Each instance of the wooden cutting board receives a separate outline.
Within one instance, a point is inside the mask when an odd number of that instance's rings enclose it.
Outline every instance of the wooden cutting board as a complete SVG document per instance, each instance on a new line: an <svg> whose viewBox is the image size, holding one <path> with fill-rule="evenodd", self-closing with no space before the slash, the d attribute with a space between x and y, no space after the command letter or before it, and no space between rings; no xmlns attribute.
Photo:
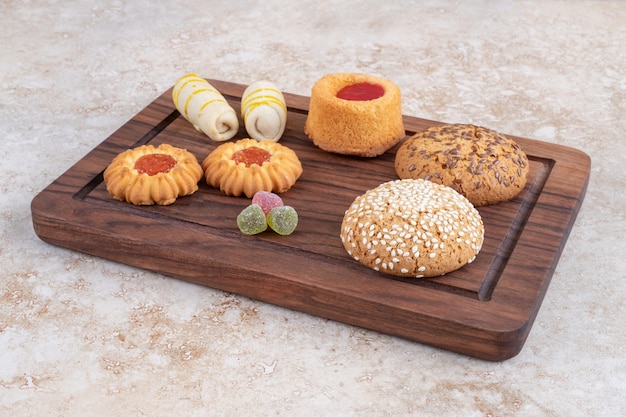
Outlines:
<svg viewBox="0 0 626 417"><path fill-rule="evenodd" d="M171 88L119 129L35 197L31 205L35 232L45 242L270 303L487 360L498 361L516 356L526 340L586 192L591 159L583 152L567 147L511 136L525 149L531 162L529 181L522 193L510 202L479 208L485 224L485 243L475 262L445 276L432 279L395 279L368 269L348 257L339 238L342 216L355 197L385 181L396 179L393 149L378 158L359 158L331 154L317 149L303 133L309 98L285 93L289 112L287 127L281 143L296 151L305 170L294 187L282 195L285 203L295 207L301 220L294 234L284 237L271 232L253 236L242 235L236 226L236 216L251 201L243 197L227 197L202 182L196 194L178 199L173 205L140 207L113 200L107 192L101 175L114 156L128 148L144 144L167 143L188 149L201 161L217 144L195 130L176 110L171 99ZM211 79L238 112L245 86ZM407 136L439 122L404 116ZM235 139L247 137L243 125Z"/></svg>

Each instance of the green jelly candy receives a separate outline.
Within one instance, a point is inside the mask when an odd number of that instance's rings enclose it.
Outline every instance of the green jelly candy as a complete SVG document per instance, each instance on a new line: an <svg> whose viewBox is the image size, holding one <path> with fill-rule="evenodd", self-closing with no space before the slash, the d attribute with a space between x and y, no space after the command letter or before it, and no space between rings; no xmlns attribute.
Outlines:
<svg viewBox="0 0 626 417"><path fill-rule="evenodd" d="M294 231L298 223L298 215L295 209L290 206L279 206L271 209L267 216L267 222L270 228L280 235L289 235Z"/></svg>
<svg viewBox="0 0 626 417"><path fill-rule="evenodd" d="M244 209L237 217L237 224L241 232L248 235L252 235L260 233L266 230L268 225L267 220L262 208L256 204L251 204Z"/></svg>

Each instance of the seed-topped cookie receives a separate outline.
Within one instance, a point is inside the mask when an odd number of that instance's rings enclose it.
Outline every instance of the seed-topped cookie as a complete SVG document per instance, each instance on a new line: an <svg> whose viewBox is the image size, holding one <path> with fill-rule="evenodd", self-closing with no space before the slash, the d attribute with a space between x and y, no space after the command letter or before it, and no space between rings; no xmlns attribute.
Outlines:
<svg viewBox="0 0 626 417"><path fill-rule="evenodd" d="M396 172L400 178L421 178L451 187L466 197L476 206L482 206L510 200L519 194L526 184L529 167L527 155L515 141L495 131L482 127L466 124L452 124L429 128L414 135L402 144L396 153L395 166Z"/></svg>
<svg viewBox="0 0 626 417"><path fill-rule="evenodd" d="M341 230L341 240L348 254L361 263L377 271L396 276L421 278L439 276L458 269L473 261L481 249L484 238L484 227L480 214L466 198L450 188L421 179L407 179L386 182L356 198L344 215Z"/></svg>

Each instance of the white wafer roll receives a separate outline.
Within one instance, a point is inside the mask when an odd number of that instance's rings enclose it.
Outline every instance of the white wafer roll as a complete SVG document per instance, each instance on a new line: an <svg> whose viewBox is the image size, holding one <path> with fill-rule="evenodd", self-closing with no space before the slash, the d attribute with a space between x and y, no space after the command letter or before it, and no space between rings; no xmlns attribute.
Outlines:
<svg viewBox="0 0 626 417"><path fill-rule="evenodd" d="M285 101L282 93L272 82L262 80L254 83L248 86L242 95L241 112L245 127L250 137L257 140L270 140L277 142L281 137L285 129L286 123L287 111Z"/></svg>
<svg viewBox="0 0 626 417"><path fill-rule="evenodd" d="M191 73L180 78L175 85L173 91L173 102L179 112L198 130L204 133L214 141L226 141L235 136L238 131L239 124L236 112L227 102L220 92L204 79L195 74Z"/></svg>

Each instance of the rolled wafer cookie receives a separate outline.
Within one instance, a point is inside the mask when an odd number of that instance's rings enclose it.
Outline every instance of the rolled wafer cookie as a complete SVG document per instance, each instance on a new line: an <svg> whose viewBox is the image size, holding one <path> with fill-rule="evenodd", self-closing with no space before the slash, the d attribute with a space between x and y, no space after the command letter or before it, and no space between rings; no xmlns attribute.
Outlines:
<svg viewBox="0 0 626 417"><path fill-rule="evenodd" d="M284 132L286 124L287 112L284 96L278 88L272 83L268 81L262 80L249 85L244 92L242 96L241 114L246 129L250 137L257 140L270 140L277 142L281 137Z"/></svg>
<svg viewBox="0 0 626 417"><path fill-rule="evenodd" d="M234 137L238 131L239 124L236 112L228 103L221 93L207 81L196 74L190 73L180 78L176 83L173 89L173 102L179 112L198 130L202 132L215 141L225 141Z"/></svg>

